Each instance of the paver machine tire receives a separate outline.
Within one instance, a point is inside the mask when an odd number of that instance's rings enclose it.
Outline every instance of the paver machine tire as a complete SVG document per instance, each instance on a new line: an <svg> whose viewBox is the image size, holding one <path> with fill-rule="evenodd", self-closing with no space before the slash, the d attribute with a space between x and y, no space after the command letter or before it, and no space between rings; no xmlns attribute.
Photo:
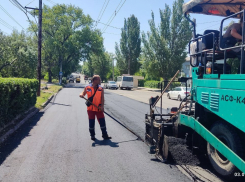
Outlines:
<svg viewBox="0 0 245 182"><path fill-rule="evenodd" d="M240 137L239 137L238 133L234 127L222 121L218 121L212 126L210 131L221 141L226 145L239 156L243 158L244 152ZM234 165L217 150L211 145L207 142L207 151L208 157L213 168L221 175L227 179L231 179L234 177L234 173L239 171Z"/></svg>

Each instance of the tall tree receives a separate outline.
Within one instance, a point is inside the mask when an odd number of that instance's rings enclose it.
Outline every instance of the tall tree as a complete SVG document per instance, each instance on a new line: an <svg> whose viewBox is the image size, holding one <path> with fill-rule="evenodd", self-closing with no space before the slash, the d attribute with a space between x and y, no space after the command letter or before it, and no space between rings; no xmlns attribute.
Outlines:
<svg viewBox="0 0 245 182"><path fill-rule="evenodd" d="M96 74L100 75L102 83L105 79L106 80L107 73L110 71L112 60L113 59L108 52L104 52L101 54L97 55L95 54L91 57L92 61L92 65L94 69L94 74Z"/></svg>
<svg viewBox="0 0 245 182"><path fill-rule="evenodd" d="M154 19L154 14L152 11L152 18L149 22L150 28L150 32L144 33L142 35L142 41L144 45L143 52L145 60L143 65L146 69L149 74L154 77L160 77L166 80L172 77L177 70L181 68L184 62L187 55L186 51L186 47L191 38L191 28L188 22L185 18L182 11L182 6L185 0L176 0L173 4L172 13L169 6L165 4L165 9L160 11L160 15L161 21L159 27L156 27Z"/></svg>
<svg viewBox="0 0 245 182"><path fill-rule="evenodd" d="M103 39L99 31L93 29L93 21L89 15L85 15L82 9L78 7L71 5L61 5L56 5L51 8L45 5L43 9L43 50L44 64L49 74L50 81L52 75L58 75L59 67L62 67L62 71L65 76L76 70L78 65L80 61L88 60L90 64L88 65L91 67L90 55L97 52L101 52L101 48L103 44ZM33 21L30 27L36 29L37 27Z"/></svg>
<svg viewBox="0 0 245 182"><path fill-rule="evenodd" d="M140 28L140 24L137 18L133 15L132 15L126 20L125 18L124 23L124 28L122 29L120 43L120 50L117 42L115 47L116 51L117 63L118 67L121 72L121 73L125 73L127 67L127 73L132 75L136 72L137 72L140 66L138 59L140 55L141 51L141 45Z"/></svg>

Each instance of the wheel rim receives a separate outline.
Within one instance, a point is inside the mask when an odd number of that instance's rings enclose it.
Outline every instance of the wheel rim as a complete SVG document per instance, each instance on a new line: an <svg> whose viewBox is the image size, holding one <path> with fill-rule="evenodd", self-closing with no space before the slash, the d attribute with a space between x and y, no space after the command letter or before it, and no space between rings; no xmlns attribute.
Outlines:
<svg viewBox="0 0 245 182"><path fill-rule="evenodd" d="M218 161L223 164L227 164L231 162L217 150L213 147L212 147L214 150L214 154ZM221 141L227 146L230 148L230 146L225 136L220 136L218 137L220 141Z"/></svg>

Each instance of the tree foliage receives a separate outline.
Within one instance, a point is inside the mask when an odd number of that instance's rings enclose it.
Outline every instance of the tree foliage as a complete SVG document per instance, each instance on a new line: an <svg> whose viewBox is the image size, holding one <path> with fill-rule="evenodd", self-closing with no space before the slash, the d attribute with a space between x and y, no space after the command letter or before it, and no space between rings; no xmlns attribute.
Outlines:
<svg viewBox="0 0 245 182"><path fill-rule="evenodd" d="M124 28L122 29L120 43L120 47L116 42L115 49L117 62L117 66L121 74L125 73L132 74L132 75L137 72L140 66L138 59L140 55L141 51L141 45L140 28L140 24L137 18L133 15L132 15L126 20L125 18L124 23Z"/></svg>
<svg viewBox="0 0 245 182"><path fill-rule="evenodd" d="M98 54L102 52L103 42L103 38L101 37L101 33L97 30L93 30L93 21L89 15L85 15L82 9L78 7L71 5L66 5L56 5L51 8L48 6L44 5L43 10L43 48L42 52L44 69L49 72L50 80L52 80L52 76L57 76L60 70L60 66L62 66L62 71L64 76L66 76L73 72L78 68L79 62L83 61L87 61L91 63L90 56L93 54ZM29 29L36 31L37 25L33 22ZM91 64L88 65L91 70Z"/></svg>
<svg viewBox="0 0 245 182"><path fill-rule="evenodd" d="M161 21L159 26L157 27L155 23L154 17L154 13L152 11L152 18L149 22L150 28L150 32L144 33L142 35L142 41L144 45L143 50L144 57L144 61L143 66L149 75L155 77L160 77L166 80L172 77L179 68L181 70L182 64L185 60L187 54L185 50L187 44L191 38L191 28L188 22L185 18L182 11L183 0L177 0L173 3L172 12L168 5L165 5L165 9L160 11L160 17Z"/></svg>
<svg viewBox="0 0 245 182"><path fill-rule="evenodd" d="M34 39L23 31L19 33L15 30L14 30L11 35L4 35L1 31L0 34L0 76L5 77L15 77L34 78L36 77L37 57L37 51L36 46L34 46L35 42Z"/></svg>

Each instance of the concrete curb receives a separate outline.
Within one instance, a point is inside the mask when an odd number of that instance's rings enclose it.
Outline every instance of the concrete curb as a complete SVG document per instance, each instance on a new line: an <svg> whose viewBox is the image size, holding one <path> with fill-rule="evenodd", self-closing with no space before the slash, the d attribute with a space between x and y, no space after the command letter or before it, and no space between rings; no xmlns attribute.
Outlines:
<svg viewBox="0 0 245 182"><path fill-rule="evenodd" d="M16 125L8 131L2 136L0 138L0 144L6 140L7 138L8 137L12 134L21 126L29 119L36 114L39 110L36 108L35 107L31 113L30 113L22 120Z"/></svg>
<svg viewBox="0 0 245 182"><path fill-rule="evenodd" d="M51 101L55 94L54 94L50 96L46 102L41 105L43 108L47 106L45 105L48 105L50 101Z"/></svg>
<svg viewBox="0 0 245 182"><path fill-rule="evenodd" d="M61 87L56 94L51 95L47 101L43 104L41 105L43 108L43 109L48 105L55 95L57 95L62 89Z"/></svg>

